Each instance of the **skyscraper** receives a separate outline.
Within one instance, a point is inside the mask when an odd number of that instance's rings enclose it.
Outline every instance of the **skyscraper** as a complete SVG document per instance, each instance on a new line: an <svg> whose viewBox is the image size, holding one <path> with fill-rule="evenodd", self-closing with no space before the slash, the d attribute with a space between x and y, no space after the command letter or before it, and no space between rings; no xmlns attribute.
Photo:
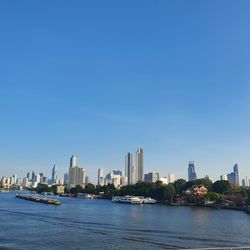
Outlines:
<svg viewBox="0 0 250 250"><path fill-rule="evenodd" d="M131 184L136 184L138 181L137 174L137 170L135 166L133 166L131 172Z"/></svg>
<svg viewBox="0 0 250 250"><path fill-rule="evenodd" d="M238 164L235 164L233 168L233 172L235 173L235 181L236 185L239 185L239 175L238 168Z"/></svg>
<svg viewBox="0 0 250 250"><path fill-rule="evenodd" d="M138 148L136 152L135 159L135 169L137 173L137 181L135 182L142 181L144 180L144 169L143 154L143 150L142 148Z"/></svg>
<svg viewBox="0 0 250 250"><path fill-rule="evenodd" d="M246 186L248 187L250 185L248 177L246 175L245 182Z"/></svg>
<svg viewBox="0 0 250 250"><path fill-rule="evenodd" d="M246 184L245 179L242 179L242 187L246 187Z"/></svg>
<svg viewBox="0 0 250 250"><path fill-rule="evenodd" d="M69 180L69 176L68 173L65 173L64 176L64 184L68 184Z"/></svg>
<svg viewBox="0 0 250 250"><path fill-rule="evenodd" d="M127 184L130 185L132 184L132 175L133 159L133 155L131 153L127 153L127 155L125 157L125 176L127 179Z"/></svg>
<svg viewBox="0 0 250 250"><path fill-rule="evenodd" d="M89 177L87 175L85 178L85 187L89 182Z"/></svg>
<svg viewBox="0 0 250 250"><path fill-rule="evenodd" d="M52 179L51 180L52 184L55 184L57 180L56 167L55 163L52 169Z"/></svg>
<svg viewBox="0 0 250 250"><path fill-rule="evenodd" d="M81 168L77 166L77 159L75 155L72 155L71 159L70 160L69 177L69 187L73 187L77 185L84 186L85 178L85 169Z"/></svg>
<svg viewBox="0 0 250 250"><path fill-rule="evenodd" d="M194 161L190 161L188 165L188 181L196 180L197 178L197 174L196 176Z"/></svg>
<svg viewBox="0 0 250 250"><path fill-rule="evenodd" d="M78 166L77 165L77 156L76 155L72 155L70 161L70 168Z"/></svg>
<svg viewBox="0 0 250 250"><path fill-rule="evenodd" d="M98 185L103 186L104 184L104 169L103 168L99 168L98 171Z"/></svg>
<svg viewBox="0 0 250 250"><path fill-rule="evenodd" d="M239 185L239 175L238 168L238 164L235 164L233 168L233 172L232 172L228 174L227 175L228 182L232 184Z"/></svg>
<svg viewBox="0 0 250 250"><path fill-rule="evenodd" d="M32 183L35 181L35 172L33 170L32 173L31 179Z"/></svg>

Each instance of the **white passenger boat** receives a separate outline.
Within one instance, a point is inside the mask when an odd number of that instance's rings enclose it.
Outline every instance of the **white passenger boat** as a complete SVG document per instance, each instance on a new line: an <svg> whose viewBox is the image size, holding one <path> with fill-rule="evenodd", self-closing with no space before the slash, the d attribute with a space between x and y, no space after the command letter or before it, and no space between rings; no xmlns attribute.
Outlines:
<svg viewBox="0 0 250 250"><path fill-rule="evenodd" d="M146 197L145 200L144 198L142 203L145 204L156 204L157 202L158 201L149 197Z"/></svg>
<svg viewBox="0 0 250 250"><path fill-rule="evenodd" d="M127 196L129 195L122 197L119 199L120 204L121 203L136 204L142 204L143 201L144 200L136 196Z"/></svg>

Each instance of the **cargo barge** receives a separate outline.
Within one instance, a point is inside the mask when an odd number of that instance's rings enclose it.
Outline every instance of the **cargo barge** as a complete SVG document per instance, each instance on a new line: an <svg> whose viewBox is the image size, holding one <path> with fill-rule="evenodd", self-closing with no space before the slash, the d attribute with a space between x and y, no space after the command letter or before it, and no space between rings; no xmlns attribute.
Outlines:
<svg viewBox="0 0 250 250"><path fill-rule="evenodd" d="M43 198L38 196L34 196L22 194L16 194L16 198L23 199L35 202L38 202L51 205L59 205L61 204L59 200L55 199Z"/></svg>

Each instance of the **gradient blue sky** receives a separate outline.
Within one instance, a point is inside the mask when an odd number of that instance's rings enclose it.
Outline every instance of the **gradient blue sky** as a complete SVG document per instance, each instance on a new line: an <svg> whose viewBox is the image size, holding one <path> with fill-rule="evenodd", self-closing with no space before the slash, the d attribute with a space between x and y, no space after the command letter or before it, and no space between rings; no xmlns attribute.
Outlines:
<svg viewBox="0 0 250 250"><path fill-rule="evenodd" d="M174 171L178 177L187 177L187 164L190 159L196 161L198 178L207 174L216 180L222 174L231 171L234 163L238 162L241 178L250 174L250 12L250 1L211 0L203 1L166 1L102 1L17 1L2 0L0 4L0 88L0 176L17 173L20 177L32 170L50 175L52 166L56 162L60 176L68 170L70 156L74 153L78 155L78 164L85 168L92 181L96 179L97 169L102 166L106 171L113 169L124 169L124 156L129 151L134 152L139 145L145 150L145 172L156 170L163 176Z"/></svg>

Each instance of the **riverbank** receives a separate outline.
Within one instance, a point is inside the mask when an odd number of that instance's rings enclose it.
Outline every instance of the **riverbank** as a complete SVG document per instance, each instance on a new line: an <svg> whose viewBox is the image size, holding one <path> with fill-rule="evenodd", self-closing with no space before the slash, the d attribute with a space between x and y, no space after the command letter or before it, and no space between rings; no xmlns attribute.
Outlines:
<svg viewBox="0 0 250 250"><path fill-rule="evenodd" d="M228 207L222 206L215 204L217 205L210 204L210 205L194 204L185 203L183 204L172 203L167 205L172 206L181 206L196 207L200 207L216 209L225 209L230 210L241 211L245 212L250 213L250 209L242 208L232 207Z"/></svg>

